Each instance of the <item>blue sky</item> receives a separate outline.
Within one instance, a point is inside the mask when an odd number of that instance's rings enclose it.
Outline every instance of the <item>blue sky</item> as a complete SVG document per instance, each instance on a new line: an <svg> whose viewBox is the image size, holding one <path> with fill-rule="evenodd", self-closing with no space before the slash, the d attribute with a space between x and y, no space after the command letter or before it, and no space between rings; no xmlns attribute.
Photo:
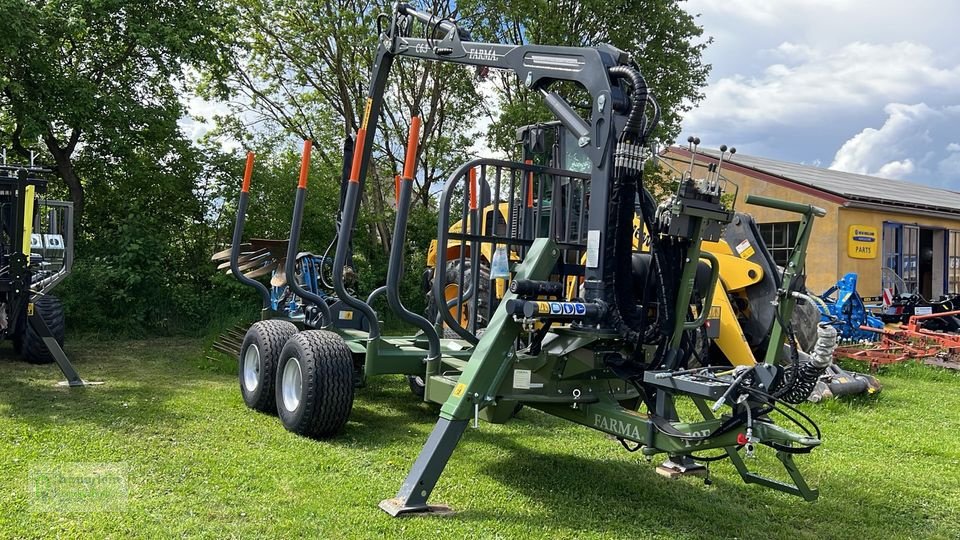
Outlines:
<svg viewBox="0 0 960 540"><path fill-rule="evenodd" d="M705 60L713 65L705 100L684 118L682 140L695 133L705 146L733 145L742 153L921 183L960 191L960 2L923 0L689 0L685 5L714 40L705 53Z"/></svg>

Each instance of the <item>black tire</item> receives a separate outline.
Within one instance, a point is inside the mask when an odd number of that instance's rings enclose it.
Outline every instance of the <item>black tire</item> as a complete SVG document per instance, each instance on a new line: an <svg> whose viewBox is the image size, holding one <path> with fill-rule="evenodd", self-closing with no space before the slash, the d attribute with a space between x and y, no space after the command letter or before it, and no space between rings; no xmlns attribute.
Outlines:
<svg viewBox="0 0 960 540"><path fill-rule="evenodd" d="M488 265L481 261L479 265L479 291L474 293L478 295L475 313L468 310L467 317L467 325L468 331L475 321L478 334L489 322L490 315L489 300L490 273ZM466 258L461 268L460 260L447 261L444 276L444 285L459 285L462 274L465 288L469 288L473 275L471 269L471 261ZM433 323L437 318L438 311L445 303L442 298L438 303L433 290L433 279L430 279L427 294L427 317ZM443 338L459 339L460 335L451 329L444 326ZM471 307L474 303L472 298L464 304Z"/></svg>
<svg viewBox="0 0 960 540"><path fill-rule="evenodd" d="M36 298L33 303L35 312L39 315L46 324L59 345L63 348L65 333L65 320L63 306L59 298L49 295L44 295ZM20 346L20 352L26 361L33 364L48 364L54 362L54 357L48 349L41 336L35 332L29 321L24 321L25 328Z"/></svg>
<svg viewBox="0 0 960 540"><path fill-rule="evenodd" d="M800 348L806 352L810 352L813 348L817 340L818 332L817 328L821 318L821 313L819 308L815 305L804 300L796 303L791 319L791 327L798 342L799 342ZM811 291L806 291L806 294L813 296Z"/></svg>
<svg viewBox="0 0 960 540"><path fill-rule="evenodd" d="M420 399L423 400L425 396L425 382L422 376L416 375L407 375L406 377L410 389L413 394Z"/></svg>
<svg viewBox="0 0 960 540"><path fill-rule="evenodd" d="M276 405L279 417L285 428L297 434L313 438L324 438L333 436L343 428L351 412L354 396L354 364L350 349L339 334L322 330L309 330L292 335L283 348L277 367L275 387Z"/></svg>
<svg viewBox="0 0 960 540"><path fill-rule="evenodd" d="M277 320L266 320L254 323L246 332L238 358L238 380L243 400L249 408L270 414L276 414L276 403L274 393L274 380L277 362L280 357L280 353L289 337L298 331L297 327L289 321Z"/></svg>

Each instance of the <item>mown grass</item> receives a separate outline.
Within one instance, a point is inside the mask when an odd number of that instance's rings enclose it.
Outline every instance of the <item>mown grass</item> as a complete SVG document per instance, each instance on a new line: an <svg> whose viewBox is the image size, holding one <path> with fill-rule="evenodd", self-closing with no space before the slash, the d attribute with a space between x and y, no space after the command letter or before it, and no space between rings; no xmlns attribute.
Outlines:
<svg viewBox="0 0 960 540"><path fill-rule="evenodd" d="M0 352L0 538L39 537L456 538L960 538L960 375L921 366L899 366L880 375L886 389L878 396L804 406L824 430L824 447L797 461L822 494L815 504L742 482L728 462L713 465L713 486L694 479L667 481L654 473L654 466L601 434L524 409L513 423L469 429L434 492L433 501L451 504L459 513L451 518L390 518L376 507L381 499L393 496L433 425L437 408L414 401L401 377L378 378L359 393L351 421L340 438L320 443L287 433L275 418L245 409L236 386L233 361L224 357L206 360L202 342L166 339L113 343L75 342L67 349L86 379L107 381L104 386L74 390L52 386L60 377L54 366L36 367L12 360L8 348ZM120 462L127 472L128 499L121 512L40 512L27 487L31 466L77 462ZM771 455L748 463L769 472L779 472Z"/></svg>

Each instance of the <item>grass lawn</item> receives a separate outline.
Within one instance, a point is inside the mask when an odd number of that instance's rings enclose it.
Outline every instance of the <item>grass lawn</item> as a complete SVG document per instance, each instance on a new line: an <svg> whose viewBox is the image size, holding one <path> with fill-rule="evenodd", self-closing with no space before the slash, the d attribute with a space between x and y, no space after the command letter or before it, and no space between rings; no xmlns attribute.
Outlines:
<svg viewBox="0 0 960 540"><path fill-rule="evenodd" d="M797 460L811 482L821 488L821 499L813 503L741 482L729 462L714 464L711 487L693 478L674 481L659 478L651 464L601 434L527 409L508 425L469 429L436 488L432 501L450 504L459 514L448 518L390 518L376 507L380 500L394 495L434 423L437 408L414 400L400 377L379 377L359 393L346 431L336 440L317 442L287 433L275 418L247 410L240 397L232 359L207 360L202 342L165 339L128 342L74 342L67 348L84 378L107 381L104 386L82 389L55 388L60 375L54 366L31 366L13 359L7 344L0 351L0 538L38 537L449 538L960 538L960 374L912 365L894 367L880 374L886 389L878 396L803 407L824 430L824 447ZM30 478L56 465L114 462L126 479L127 496L111 498L118 508L90 503L83 511L53 512L29 492ZM771 450L749 465L780 474Z"/></svg>

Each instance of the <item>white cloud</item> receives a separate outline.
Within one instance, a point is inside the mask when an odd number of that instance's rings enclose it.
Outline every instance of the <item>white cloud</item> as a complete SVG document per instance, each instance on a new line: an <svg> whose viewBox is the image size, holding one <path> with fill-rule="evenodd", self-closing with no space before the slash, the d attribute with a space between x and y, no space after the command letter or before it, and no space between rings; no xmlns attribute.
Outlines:
<svg viewBox="0 0 960 540"><path fill-rule="evenodd" d="M953 142L952 142L947 145L946 150L949 152L960 152L960 144Z"/></svg>
<svg viewBox="0 0 960 540"><path fill-rule="evenodd" d="M903 179L909 177L917 169L912 159L908 158L903 160L897 160L889 162L880 167L874 175L882 178Z"/></svg>
<svg viewBox="0 0 960 540"><path fill-rule="evenodd" d="M814 49L785 42L770 52L788 61L769 65L760 74L750 77L739 75L722 78L705 89L706 99L699 108L689 113L685 128L697 130L719 123L734 123L741 129L769 129L796 124L813 125L826 121L842 110L896 101L912 101L924 94L954 92L960 85L960 65L943 65L930 48L916 43L873 44L856 42L833 50Z"/></svg>
<svg viewBox="0 0 960 540"><path fill-rule="evenodd" d="M801 163L831 162L840 147L848 148L840 157L852 161L850 166L873 173L902 176L960 190L960 142L956 135L956 120L960 118L960 42L956 38L955 21L960 20L960 3L937 0L743 0L689 0L683 4L714 41L706 48L704 60L713 66L704 101L686 116L680 141L690 134L699 135L707 145L735 144L743 153ZM904 132L910 135L897 149L877 146L866 156L845 155L856 150L850 141L860 134L862 143L871 139L867 126L878 132L892 114L884 108L892 103L924 104L941 115L916 120ZM953 126L945 119L953 115Z"/></svg>
<svg viewBox="0 0 960 540"><path fill-rule="evenodd" d="M960 152L954 151L937 164L937 172L941 175L944 180L944 186L953 189L960 189Z"/></svg>
<svg viewBox="0 0 960 540"><path fill-rule="evenodd" d="M688 11L709 13L717 16L737 18L761 25L772 26L782 24L785 18L797 15L798 12L825 16L831 12L841 11L848 8L853 4L855 0L725 0L719 2L715 0L692 0L688 7Z"/></svg>
<svg viewBox="0 0 960 540"><path fill-rule="evenodd" d="M897 103L892 103L883 108L888 117L880 128L865 128L845 142L836 153L830 168L844 171L898 179L920 180L937 185L948 186L960 180L960 153L953 152L946 156L932 149L943 147L935 142L951 131L960 117L960 112L948 107L933 108L924 103L909 105ZM945 148L950 152L951 144Z"/></svg>

